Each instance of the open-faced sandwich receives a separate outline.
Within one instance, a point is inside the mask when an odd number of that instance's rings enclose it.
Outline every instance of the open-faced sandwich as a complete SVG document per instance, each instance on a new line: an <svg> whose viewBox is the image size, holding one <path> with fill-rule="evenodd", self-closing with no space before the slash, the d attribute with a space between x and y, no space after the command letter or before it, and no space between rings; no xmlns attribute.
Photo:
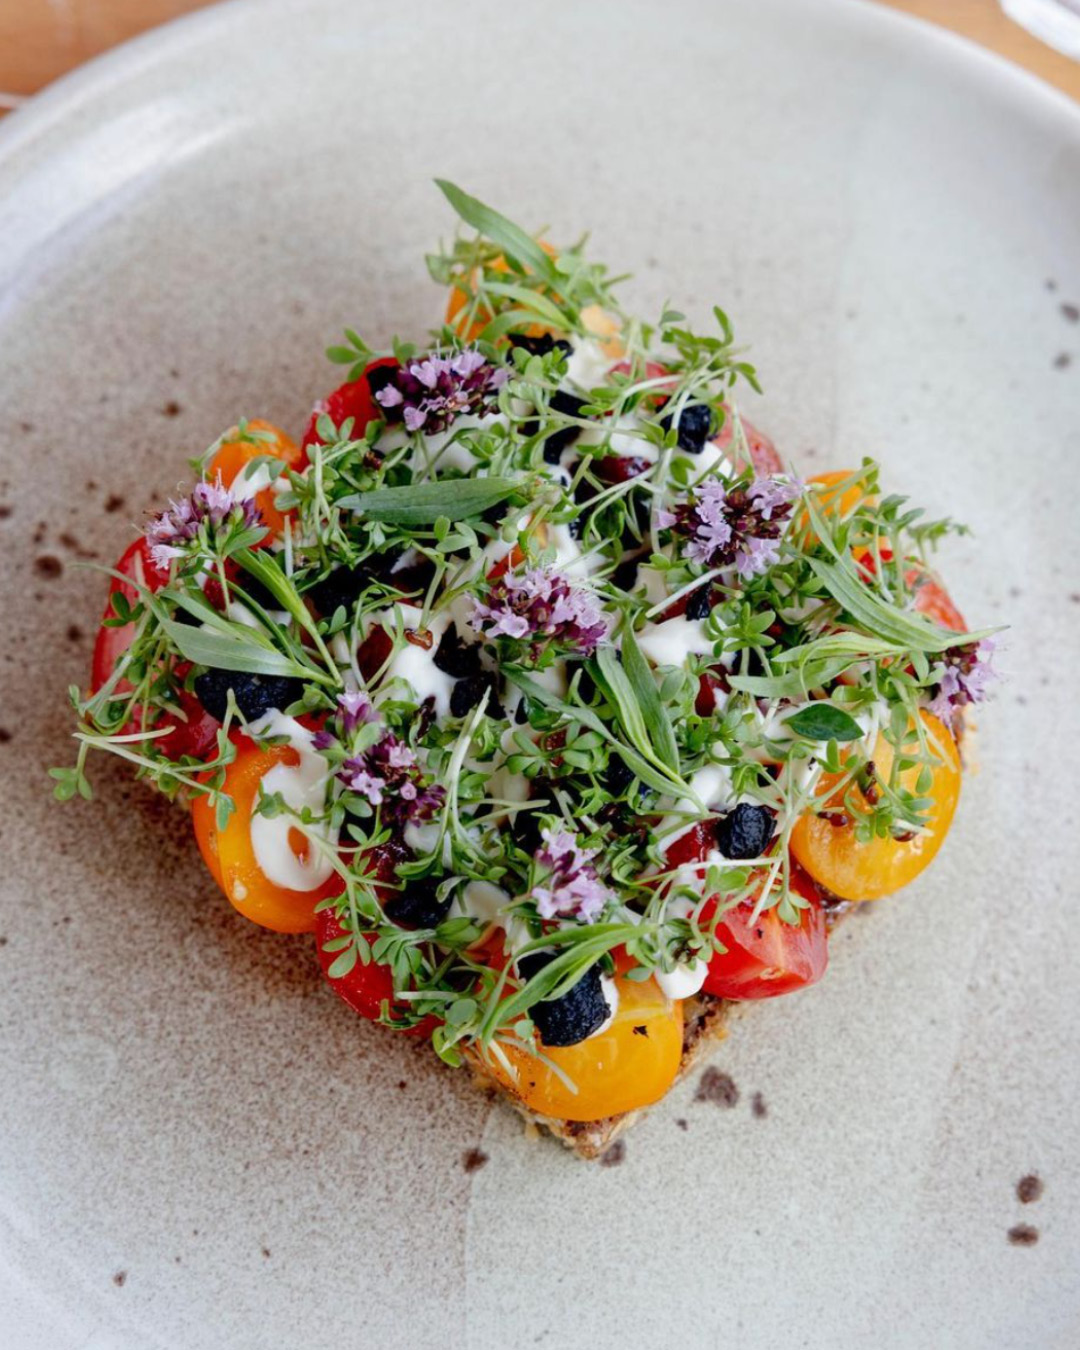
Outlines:
<svg viewBox="0 0 1080 1350"><path fill-rule="evenodd" d="M949 529L883 489L873 462L803 481L735 408L739 381L758 387L719 308L703 335L670 309L649 323L625 313L581 244L556 250L447 183L441 189L471 230L427 265L449 297L445 323L427 343L374 351L354 332L328 355L349 367L347 381L316 407L299 444L265 421L239 422L198 460L195 489L151 521L114 568L87 696L76 690L78 765L54 771L59 797L90 796L84 765L90 749L109 749L189 810L206 866L239 913L278 932L310 932L328 983L354 1010L396 1032L429 1038L439 1056L501 1090L518 1110L591 1158L638 1112L663 1096L718 1029L731 1002L787 994L822 978L832 924L850 905L892 894L929 865L950 827L960 790L962 718L986 690L990 640L967 629L925 555Z"/></svg>

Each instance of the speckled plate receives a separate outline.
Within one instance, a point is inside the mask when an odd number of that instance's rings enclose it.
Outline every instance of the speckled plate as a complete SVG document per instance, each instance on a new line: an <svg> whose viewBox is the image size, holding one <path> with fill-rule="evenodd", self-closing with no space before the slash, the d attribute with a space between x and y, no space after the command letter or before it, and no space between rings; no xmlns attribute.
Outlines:
<svg viewBox="0 0 1080 1350"><path fill-rule="evenodd" d="M0 677L3 836L0 923L0 1342L5 1350L296 1350L455 1347L1074 1347L1080 1324L1080 1142L1076 803L1080 426L1080 114L1059 96L974 49L861 3L377 3L265 1L217 8L116 52L0 125L0 436L5 637ZM719 299L752 345L769 397L750 411L808 471L879 455L894 486L973 524L945 560L958 599L973 617L1013 623L998 702L983 717L981 760L939 865L905 896L845 925L823 986L749 1011L718 1056L738 1101L697 1100L690 1080L629 1135L615 1166L591 1167L523 1136L519 1123L417 1047L360 1023L319 983L309 942L263 934L233 916L200 869L184 820L108 765L96 768L97 803L52 807L43 774L69 755L64 689L84 675L103 582L78 562L111 560L197 452L238 415L263 415L294 429L335 376L320 354L347 321L377 340L426 329L440 310L421 255L453 222L430 180L438 173L563 239L590 227L599 254L638 274L627 294L650 309L667 295L699 316ZM1041 1199L1022 1205L1015 1186L1029 1172L1046 1183Z"/></svg>

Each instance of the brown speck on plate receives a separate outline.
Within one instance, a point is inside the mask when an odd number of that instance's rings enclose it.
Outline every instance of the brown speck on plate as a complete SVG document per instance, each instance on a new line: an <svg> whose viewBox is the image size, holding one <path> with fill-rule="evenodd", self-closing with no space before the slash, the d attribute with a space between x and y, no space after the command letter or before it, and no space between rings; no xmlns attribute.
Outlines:
<svg viewBox="0 0 1080 1350"><path fill-rule="evenodd" d="M1057 355L1053 362L1054 369L1063 370L1070 366L1072 359L1070 353L1063 351Z"/></svg>
<svg viewBox="0 0 1080 1350"><path fill-rule="evenodd" d="M13 510L10 504L0 504L0 519L6 519L11 517Z"/></svg>
<svg viewBox="0 0 1080 1350"><path fill-rule="evenodd" d="M169 399L162 407L161 412L163 416L170 418L178 416L182 410L181 404L174 399Z"/></svg>
<svg viewBox="0 0 1080 1350"><path fill-rule="evenodd" d="M271 1254L271 1250L267 1247L263 1246L261 1249L261 1254L264 1259L270 1258Z"/></svg>
<svg viewBox="0 0 1080 1350"><path fill-rule="evenodd" d="M751 1106L752 1114L757 1118L763 1118L767 1116L768 1112L768 1108L763 1095L760 1091L752 1093L751 1102Z"/></svg>
<svg viewBox="0 0 1080 1350"><path fill-rule="evenodd" d="M1016 1184L1016 1195L1021 1203L1028 1204L1037 1201L1042 1197L1044 1190L1044 1184L1041 1178L1035 1173L1024 1175Z"/></svg>
<svg viewBox="0 0 1080 1350"><path fill-rule="evenodd" d="M1071 323L1075 323L1080 322L1080 307L1073 303L1067 302L1062 302L1060 306L1061 313L1066 320Z"/></svg>
<svg viewBox="0 0 1080 1350"><path fill-rule="evenodd" d="M61 576L63 571L63 562L54 555L41 555L35 561L34 567L37 574L48 579L55 579Z"/></svg>
<svg viewBox="0 0 1080 1350"><path fill-rule="evenodd" d="M104 503L104 511L107 513L114 513L123 508L125 504L125 498L118 494L110 494L106 499Z"/></svg>
<svg viewBox="0 0 1080 1350"><path fill-rule="evenodd" d="M1018 1224L1008 1230L1007 1238L1011 1245L1020 1246L1033 1246L1039 1241L1039 1231L1031 1225L1023 1224Z"/></svg>
<svg viewBox="0 0 1080 1350"><path fill-rule="evenodd" d="M733 1108L739 1100L739 1091L733 1079L727 1074L714 1067L709 1067L702 1073L694 1098L695 1102L705 1102L725 1108Z"/></svg>
<svg viewBox="0 0 1080 1350"><path fill-rule="evenodd" d="M465 1172L469 1174L476 1172L488 1162L490 1156L480 1148L474 1147L464 1152L462 1161Z"/></svg>
<svg viewBox="0 0 1080 1350"><path fill-rule="evenodd" d="M689 1127L687 1118L676 1118L675 1123L677 1127L684 1131L687 1131Z"/></svg>
<svg viewBox="0 0 1080 1350"><path fill-rule="evenodd" d="M5 728L0 728L0 744L4 744L10 742L12 738L12 733Z"/></svg>
<svg viewBox="0 0 1080 1350"><path fill-rule="evenodd" d="M618 1139L600 1155L599 1160L601 1166L608 1167L620 1165L624 1161L626 1153L626 1146L624 1140Z"/></svg>
<svg viewBox="0 0 1080 1350"><path fill-rule="evenodd" d="M125 1284L127 1276L127 1271L118 1271L113 1275L112 1280L117 1287L121 1287Z"/></svg>

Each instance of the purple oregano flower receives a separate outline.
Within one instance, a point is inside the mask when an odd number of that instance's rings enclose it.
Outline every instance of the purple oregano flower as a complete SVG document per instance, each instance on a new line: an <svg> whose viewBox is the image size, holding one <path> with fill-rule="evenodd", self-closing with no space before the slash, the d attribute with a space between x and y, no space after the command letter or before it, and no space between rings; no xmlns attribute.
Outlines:
<svg viewBox="0 0 1080 1350"><path fill-rule="evenodd" d="M365 695L357 691L348 691L338 696L338 711L328 724L313 735L313 746L320 750L330 750L350 741L361 728L372 726L373 730L364 734L365 749L356 750L339 764L335 776L348 789L366 798L372 806L381 808L383 821L400 825L429 819L441 806L445 797L444 788L428 780L414 751L387 729L378 734L379 714Z"/></svg>
<svg viewBox="0 0 1080 1350"><path fill-rule="evenodd" d="M263 522L255 501L236 497L229 489L223 487L220 472L214 482L200 482L188 497L179 501L171 500L167 509L151 521L145 531L153 562L162 571L167 571L172 559L184 556L186 551L182 545L195 539L203 525L216 529L228 522L252 529Z"/></svg>
<svg viewBox="0 0 1080 1350"><path fill-rule="evenodd" d="M933 672L937 681L937 691L929 706L930 711L951 727L963 706L983 701L987 696L987 687L997 676L991 665L992 654L996 645L990 638L979 642L952 647L941 654L940 662Z"/></svg>
<svg viewBox="0 0 1080 1350"><path fill-rule="evenodd" d="M532 892L539 916L544 919L563 918L576 918L586 922L595 922L612 896L611 891L601 882L592 863L598 850L580 848L575 836L559 826L544 828L541 832L542 847L535 855L536 862L550 873L545 886L535 887Z"/></svg>
<svg viewBox="0 0 1080 1350"><path fill-rule="evenodd" d="M490 583L485 601L475 599L468 623L487 638L504 636L541 645L552 642L579 656L590 656L607 632L607 624L595 594L585 586L571 584L552 567L530 568L523 572L508 571Z"/></svg>
<svg viewBox="0 0 1080 1350"><path fill-rule="evenodd" d="M423 429L426 434L434 434L446 429L462 413L480 414L490 411L494 404L494 396L509 377L508 369L491 365L476 349L467 348L449 356L429 354L397 369L390 380L376 392L375 399L385 411L389 422L403 421L408 431L413 432Z"/></svg>
<svg viewBox="0 0 1080 1350"><path fill-rule="evenodd" d="M373 805L381 808L383 820L401 824L427 820L440 808L445 798L445 788L431 783L423 771L414 751L388 730L374 745L344 761L337 772L337 777L351 790L366 798Z"/></svg>
<svg viewBox="0 0 1080 1350"><path fill-rule="evenodd" d="M708 481L698 489L695 500L658 513L657 520L661 528L671 528L687 540L684 551L687 557L709 569L733 565L741 577L748 578L764 572L779 561L779 542L795 501L804 489L802 482L769 477L756 479L747 486L728 490L718 481Z"/></svg>

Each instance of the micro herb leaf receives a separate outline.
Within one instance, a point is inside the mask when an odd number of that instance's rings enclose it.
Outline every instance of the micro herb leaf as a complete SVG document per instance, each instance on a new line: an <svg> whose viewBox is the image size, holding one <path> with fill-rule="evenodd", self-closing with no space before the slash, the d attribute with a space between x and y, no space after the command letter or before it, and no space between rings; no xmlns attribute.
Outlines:
<svg viewBox="0 0 1080 1350"><path fill-rule="evenodd" d="M832 704L822 701L804 708L786 719L784 724L806 740L821 742L832 740L846 742L859 739L863 734L859 725L851 715Z"/></svg>
<svg viewBox="0 0 1080 1350"><path fill-rule="evenodd" d="M589 709L566 703L555 694L517 668L506 667L504 674L531 698L561 715L568 721L576 720L597 733L612 746L629 769L644 782L659 792L687 795L690 788L677 776L671 775L659 769L646 757L617 737L603 721Z"/></svg>

